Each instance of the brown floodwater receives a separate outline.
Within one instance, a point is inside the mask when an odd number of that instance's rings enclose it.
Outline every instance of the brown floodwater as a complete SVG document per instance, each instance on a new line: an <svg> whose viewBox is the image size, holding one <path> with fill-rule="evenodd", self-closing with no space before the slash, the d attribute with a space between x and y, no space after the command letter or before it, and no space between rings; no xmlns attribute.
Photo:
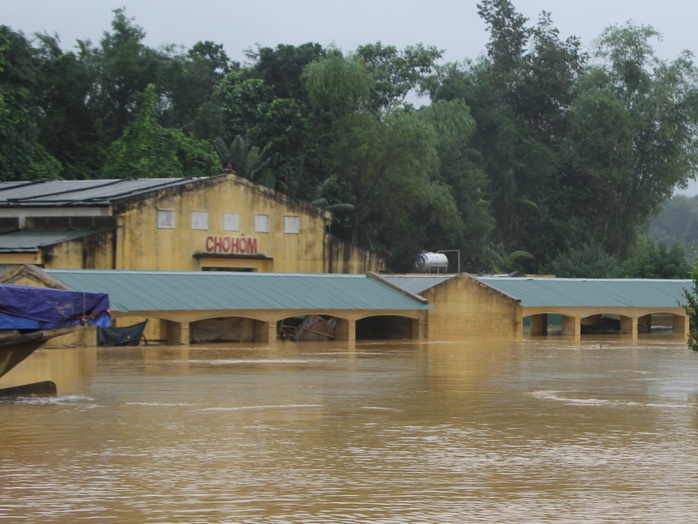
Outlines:
<svg viewBox="0 0 698 524"><path fill-rule="evenodd" d="M698 514L698 355L691 353L683 340L653 335L634 339L620 337L569 339L558 337L514 341L475 339L442 342L282 343L278 345L208 345L180 347L41 349L2 379L5 386L50 379L58 383L58 396L0 400L0 522L269 523L438 523L451 522L524 523L695 522Z"/></svg>

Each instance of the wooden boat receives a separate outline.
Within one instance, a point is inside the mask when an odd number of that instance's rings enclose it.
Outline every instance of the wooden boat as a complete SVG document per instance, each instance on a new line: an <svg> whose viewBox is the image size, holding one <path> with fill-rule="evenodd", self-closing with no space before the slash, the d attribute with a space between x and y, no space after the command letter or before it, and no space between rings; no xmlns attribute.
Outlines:
<svg viewBox="0 0 698 524"><path fill-rule="evenodd" d="M51 329L47 329L23 333L18 330L8 330L0 331L0 378L2 377L42 346L49 340L56 337L74 332L85 327L81 325Z"/></svg>
<svg viewBox="0 0 698 524"><path fill-rule="evenodd" d="M28 357L36 350L40 348L48 341L56 337L84 329L84 325L79 324L74 326L36 331L23 333L17 330L8 330L0 331L0 378ZM54 395L57 393L57 385L52 381L43 381L0 389L0 397L19 396Z"/></svg>
<svg viewBox="0 0 698 524"><path fill-rule="evenodd" d="M48 341L56 337L84 329L89 323L103 328L110 324L109 302L107 294L91 293L5 284L0 284L0 379ZM49 381L0 390L0 394L18 394L55 392L55 384Z"/></svg>

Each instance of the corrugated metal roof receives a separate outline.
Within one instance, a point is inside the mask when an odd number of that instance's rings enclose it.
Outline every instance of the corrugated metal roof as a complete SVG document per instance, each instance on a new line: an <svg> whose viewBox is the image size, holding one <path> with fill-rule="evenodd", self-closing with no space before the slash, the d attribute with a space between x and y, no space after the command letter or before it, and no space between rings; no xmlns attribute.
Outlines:
<svg viewBox="0 0 698 524"><path fill-rule="evenodd" d="M40 247L52 245L95 233L95 231L81 230L21 230L0 234L0 253L5 252L34 252L38 251Z"/></svg>
<svg viewBox="0 0 698 524"><path fill-rule="evenodd" d="M522 307L626 307L649 308L676 308L684 301L683 290L691 288L692 280L613 279L582 279L536 278L475 277L481 282L507 295L520 300Z"/></svg>
<svg viewBox="0 0 698 524"><path fill-rule="evenodd" d="M456 276L452 274L444 275L432 274L424 275L381 275L379 276L394 285L411 293L419 294Z"/></svg>
<svg viewBox="0 0 698 524"><path fill-rule="evenodd" d="M203 178L146 178L140 179L75 180L56 180L25 182L21 183L13 182L0 182L0 207L19 206L45 206L78 204L89 205L107 205L111 202L118 199L164 188L186 184Z"/></svg>
<svg viewBox="0 0 698 524"><path fill-rule="evenodd" d="M418 310L431 309L428 305L423 304L367 275L263 273L215 272L120 271L95 270L64 270L53 269L44 271L74 290L109 293L112 311L232 310L266 310L289 309L312 310Z"/></svg>

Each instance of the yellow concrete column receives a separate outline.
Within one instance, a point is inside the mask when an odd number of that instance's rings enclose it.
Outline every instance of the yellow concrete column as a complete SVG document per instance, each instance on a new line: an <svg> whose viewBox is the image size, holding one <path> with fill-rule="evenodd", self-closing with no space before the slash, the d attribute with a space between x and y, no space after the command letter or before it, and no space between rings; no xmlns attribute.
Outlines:
<svg viewBox="0 0 698 524"><path fill-rule="evenodd" d="M166 343L169 345L178 345L189 344L190 340L190 327L189 322L180 322L166 321Z"/></svg>
<svg viewBox="0 0 698 524"><path fill-rule="evenodd" d="M267 328L266 332L267 340L264 342L275 342L277 339L277 325L276 321L269 321L267 324Z"/></svg>
<svg viewBox="0 0 698 524"><path fill-rule="evenodd" d="M673 333L676 334L682 335L687 337L689 335L690 319L686 316L672 315L672 321Z"/></svg>
<svg viewBox="0 0 698 524"><path fill-rule="evenodd" d="M562 316L562 335L573 336L577 337L581 336L581 320L578 314L573 317Z"/></svg>
<svg viewBox="0 0 698 524"><path fill-rule="evenodd" d="M624 334L631 334L635 336L638 334L638 319L635 317L630 317L620 316L620 332Z"/></svg>
<svg viewBox="0 0 698 524"><path fill-rule="evenodd" d="M347 329L346 336L345 340L350 341L356 341L356 321L355 319L351 319L347 321Z"/></svg>
<svg viewBox="0 0 698 524"><path fill-rule="evenodd" d="M419 319L413 321L413 334L412 338L416 340L426 340L428 337L428 321L425 315L421 315Z"/></svg>

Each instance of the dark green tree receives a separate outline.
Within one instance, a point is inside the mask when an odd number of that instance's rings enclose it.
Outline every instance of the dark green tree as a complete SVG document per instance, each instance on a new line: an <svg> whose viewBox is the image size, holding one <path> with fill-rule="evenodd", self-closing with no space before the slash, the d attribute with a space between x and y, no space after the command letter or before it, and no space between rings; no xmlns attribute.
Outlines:
<svg viewBox="0 0 698 524"><path fill-rule="evenodd" d="M679 243L675 243L669 247L662 241L654 243L644 239L638 242L633 254L623 263L623 276L630 278L669 279L684 279L689 277L691 269L682 247Z"/></svg>
<svg viewBox="0 0 698 524"><path fill-rule="evenodd" d="M217 156L208 142L195 139L176 129L162 127L156 122L155 115L156 94L154 86L149 85L144 93L136 121L126 129L121 137L113 143L109 150L107 161L102 173L104 178L143 178L205 176L221 172L219 161Z"/></svg>
<svg viewBox="0 0 698 524"><path fill-rule="evenodd" d="M443 52L433 47L420 44L399 50L394 46L378 43L359 46L356 51L356 55L366 66L374 82L371 98L371 108L374 112L404 104L409 94L421 94L428 79L434 73L437 61L441 58Z"/></svg>
<svg viewBox="0 0 698 524"><path fill-rule="evenodd" d="M74 51L65 52L61 47L57 36L37 35L37 69L41 78L51 80L41 82L36 102L40 110L39 129L39 139L44 148L62 164L61 177L67 179L89 179L97 176L102 167L109 142L102 136L100 115L91 110L87 101L96 81L94 72Z"/></svg>
<svg viewBox="0 0 698 524"><path fill-rule="evenodd" d="M221 45L208 41L198 42L184 54L173 54L169 60L164 60L162 79L163 84L162 88L166 104L161 121L166 127L176 127L198 138L210 140L214 137L221 136L225 129L219 86L229 72L240 69L240 65L231 61Z"/></svg>
<svg viewBox="0 0 698 524"><path fill-rule="evenodd" d="M93 113L99 115L101 129L108 144L122 135L125 129L136 117L139 95L145 91L148 85L163 86L163 70L167 55L146 46L143 41L146 34L143 28L135 24L133 19L126 16L125 8L115 10L112 22L112 31L103 34L99 47L92 47L90 42L80 42L82 59L95 77L95 81L87 97L87 105Z"/></svg>
<svg viewBox="0 0 698 524"><path fill-rule="evenodd" d="M573 107L568 162L564 183L568 190L568 213L581 219L585 232L598 240L609 253L627 256L637 235L677 187L683 187L696 171L698 148L695 130L698 123L698 72L687 54L671 62L661 61L654 55L650 40L658 36L651 27L628 25L608 28L600 40L597 55L602 61L591 66L580 81Z"/></svg>
<svg viewBox="0 0 698 524"><path fill-rule="evenodd" d="M437 138L438 172L442 191L447 192L449 197L442 203L434 202L435 207L442 210L444 215L461 217L459 221L450 219L450 222L435 221L428 225L427 235L432 244L423 247L433 250L446 249L460 249L462 268L471 270L481 268L485 262L489 237L494 225L486 195L487 178L480 166L481 156L471 146L472 137L475 131L475 122L469 109L461 98L449 101L438 100L420 110L420 116L435 130ZM451 201L456 205L456 211L448 209ZM417 215L413 218L418 222L421 216Z"/></svg>
<svg viewBox="0 0 698 524"><path fill-rule="evenodd" d="M6 26L0 26L0 180L31 180L45 178L59 178L61 173L61 164L40 144L40 114L38 100L41 80L37 66L36 51L25 37Z"/></svg>
<svg viewBox="0 0 698 524"><path fill-rule="evenodd" d="M689 289L684 290L685 303L681 304L685 311L689 321L689 334L687 342L688 347L694 352L698 352L698 262L693 265L691 273L692 284Z"/></svg>
<svg viewBox="0 0 698 524"><path fill-rule="evenodd" d="M603 246L598 243L590 241L559 255L552 262L550 266L550 272L558 277L565 278L619 278L621 274L620 264L616 258L606 252Z"/></svg>

